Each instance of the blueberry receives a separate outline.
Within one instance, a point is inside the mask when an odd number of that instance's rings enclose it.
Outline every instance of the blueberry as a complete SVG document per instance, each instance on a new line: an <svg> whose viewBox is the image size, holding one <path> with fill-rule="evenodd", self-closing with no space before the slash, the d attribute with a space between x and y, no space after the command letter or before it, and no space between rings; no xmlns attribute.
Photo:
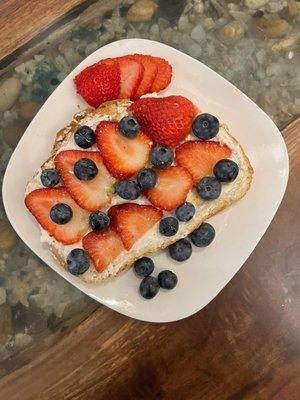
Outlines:
<svg viewBox="0 0 300 400"><path fill-rule="evenodd" d="M94 212L90 214L89 218L89 222L92 229L95 230L102 230L106 229L109 225L110 224L110 220L109 216L105 213L100 211L96 212Z"/></svg>
<svg viewBox="0 0 300 400"><path fill-rule="evenodd" d="M41 174L40 179L43 185L44 186L49 188L52 187L56 186L60 181L60 177L58 172L56 169L52 168L48 169L44 169Z"/></svg>
<svg viewBox="0 0 300 400"><path fill-rule="evenodd" d="M81 126L75 131L74 135L74 139L76 144L80 147L85 149L90 147L95 143L96 139L94 131L89 127L87 126Z"/></svg>
<svg viewBox="0 0 300 400"><path fill-rule="evenodd" d="M131 180L122 180L124 181L119 181L116 186L116 191L119 196L127 200L134 200L138 198L140 194L140 189L136 182Z"/></svg>
<svg viewBox="0 0 300 400"><path fill-rule="evenodd" d="M140 284L139 289L141 296L145 298L146 299L152 299L157 294L159 290L159 286L158 282L156 278L152 276L148 276L144 278Z"/></svg>
<svg viewBox="0 0 300 400"><path fill-rule="evenodd" d="M214 116L210 114L206 113L197 116L194 121L192 127L193 132L197 138L204 140L209 140L216 136L219 130L219 120Z"/></svg>
<svg viewBox="0 0 300 400"><path fill-rule="evenodd" d="M84 250L80 248L75 248L68 254L67 258L67 262L68 270L71 274L76 275L80 275L87 271L90 265L90 258L88 253Z"/></svg>
<svg viewBox="0 0 300 400"><path fill-rule="evenodd" d="M98 169L95 163L95 162L90 159L86 158L82 158L75 163L74 168L74 173L76 177L80 180L88 181L89 180L94 179L98 172Z"/></svg>
<svg viewBox="0 0 300 400"><path fill-rule="evenodd" d="M149 168L145 168L140 171L139 172L137 176L137 181L139 185L142 189L149 189L154 187L157 181L157 175L153 169Z"/></svg>
<svg viewBox="0 0 300 400"><path fill-rule="evenodd" d="M176 209L175 213L177 218L181 221L186 222L192 219L196 211L194 205L191 203L187 202L185 203Z"/></svg>
<svg viewBox="0 0 300 400"><path fill-rule="evenodd" d="M157 279L158 279L158 283L161 288L168 289L172 289L177 285L178 279L176 275L176 274L169 270L164 270L159 273Z"/></svg>
<svg viewBox="0 0 300 400"><path fill-rule="evenodd" d="M176 260L177 261L182 262L190 258L190 257L192 253L192 246L190 242L185 238L179 240L168 247L169 253L172 259Z"/></svg>
<svg viewBox="0 0 300 400"><path fill-rule="evenodd" d="M233 161L229 159L223 159L219 161L218 161L214 167L214 171L213 169L214 174L219 181L224 182L233 182L236 178L239 172L239 168L237 164Z"/></svg>
<svg viewBox="0 0 300 400"><path fill-rule="evenodd" d="M174 159L174 154L172 150L168 147L163 145L157 145L152 151L150 157L151 163L158 168L165 168L171 165Z"/></svg>
<svg viewBox="0 0 300 400"><path fill-rule="evenodd" d="M214 240L215 236L215 230L211 224L207 223L202 223L199 228L198 228L191 233L190 237L193 244L198 247L205 247L207 246Z"/></svg>
<svg viewBox="0 0 300 400"><path fill-rule="evenodd" d="M159 231L162 235L170 237L176 234L178 230L179 224L177 219L173 217L166 217L162 219L159 224Z"/></svg>
<svg viewBox="0 0 300 400"><path fill-rule="evenodd" d="M142 257L134 262L133 266L134 268L134 270L137 275L138 276L143 278L149 275L153 272L154 268L154 262L148 257Z"/></svg>
<svg viewBox="0 0 300 400"><path fill-rule="evenodd" d="M67 204L62 203L58 203L51 208L50 212L50 216L51 220L57 224L62 225L68 223L71 219L73 215L73 213L71 207Z"/></svg>
<svg viewBox="0 0 300 400"><path fill-rule="evenodd" d="M136 137L140 129L140 126L135 118L130 116L126 116L122 118L119 123L118 126L119 131L125 136L129 138L133 138Z"/></svg>
<svg viewBox="0 0 300 400"><path fill-rule="evenodd" d="M212 200L216 199L220 196L221 190L221 185L219 181L214 177L212 177L208 176L203 178L197 183L196 188L197 191L200 197L205 200Z"/></svg>

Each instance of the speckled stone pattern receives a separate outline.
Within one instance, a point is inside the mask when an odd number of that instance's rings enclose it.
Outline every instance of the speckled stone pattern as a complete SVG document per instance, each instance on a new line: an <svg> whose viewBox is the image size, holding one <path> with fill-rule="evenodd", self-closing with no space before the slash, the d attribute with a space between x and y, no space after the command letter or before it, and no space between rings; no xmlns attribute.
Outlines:
<svg viewBox="0 0 300 400"><path fill-rule="evenodd" d="M300 111L299 87L300 81L300 66L299 55L296 51L299 39L300 2L291 0L246 0L242 1L198 0L177 1L167 0L124 0L126 1L97 2L83 12L76 22L71 21L59 38L50 35L46 40L51 45L38 47L34 55L20 59L19 64L7 71L0 81L0 171L1 183L8 160L24 131L45 100L73 68L88 55L101 46L122 38L145 38L160 41L176 48L203 62L237 86L266 111L279 126L286 123ZM27 346L41 334L51 336L55 330L65 325L72 316L87 313L95 308L95 303L86 297L45 266L31 252L17 237L7 221L1 200L0 217L0 348L0 358L4 359L18 353L19 349Z"/></svg>

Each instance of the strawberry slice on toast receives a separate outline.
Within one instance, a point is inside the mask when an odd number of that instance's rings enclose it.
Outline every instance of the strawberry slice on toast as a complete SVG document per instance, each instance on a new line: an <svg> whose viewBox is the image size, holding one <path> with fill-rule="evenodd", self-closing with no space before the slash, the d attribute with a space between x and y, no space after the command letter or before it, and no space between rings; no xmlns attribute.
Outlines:
<svg viewBox="0 0 300 400"><path fill-rule="evenodd" d="M122 203L124 204L112 206L108 212L108 214L111 219L111 226L117 231L121 238L126 249L130 250L135 242L139 239L161 219L163 215L161 211L150 205L141 205L133 203Z"/></svg>
<svg viewBox="0 0 300 400"><path fill-rule="evenodd" d="M133 114L138 121L142 129L154 142L173 147L177 145L186 138L190 132L193 121L197 113L196 107L194 105L191 101L182 96L167 96L169 97L153 98L142 98L134 102L131 107Z"/></svg>
<svg viewBox="0 0 300 400"><path fill-rule="evenodd" d="M118 98L120 90L120 69L118 63L113 59L107 59L101 61L86 68L77 75L74 79L78 95L79 93L88 104L94 107L97 107L104 102L116 99Z"/></svg>
<svg viewBox="0 0 300 400"><path fill-rule="evenodd" d="M151 91L151 87L153 83L157 73L157 66L155 62L151 56L147 55L137 54L135 54L131 56L131 58L139 62L143 65L144 69L144 72L143 77L134 95L133 99L138 99L143 95L147 94Z"/></svg>
<svg viewBox="0 0 300 400"><path fill-rule="evenodd" d="M93 231L87 234L82 240L83 247L89 254L97 271L102 272L109 264L115 260L115 259L124 249L123 243L119 235L112 229L108 228L107 230L103 231Z"/></svg>
<svg viewBox="0 0 300 400"><path fill-rule="evenodd" d="M157 72L154 80L149 91L150 92L158 92L165 89L170 83L172 78L172 66L164 59L163 58L150 56L155 63L157 67Z"/></svg>
<svg viewBox="0 0 300 400"><path fill-rule="evenodd" d="M25 205L36 219L43 229L44 229L59 242L68 245L78 242L88 230L89 227L88 222L89 214L78 206L64 187L60 187L56 188L47 188L37 189L29 193L25 198ZM62 203L68 205L72 211L72 216L68 223L62 224L58 224L52 221L50 217L50 212L53 206Z"/></svg>
<svg viewBox="0 0 300 400"><path fill-rule="evenodd" d="M202 178L213 174L213 169L216 163L222 159L225 159L231 156L231 149L226 145L219 142L195 140L193 141L187 141L176 148L175 159L177 164L187 169L193 178L195 184Z"/></svg>
<svg viewBox="0 0 300 400"><path fill-rule="evenodd" d="M145 166L148 161L152 143L150 140L141 130L135 138L128 138L121 134L118 129L118 124L115 122L103 121L98 124L96 131L96 141L106 167L112 176L118 179L126 179L132 176Z"/></svg>
<svg viewBox="0 0 300 400"><path fill-rule="evenodd" d="M144 72L144 68L142 64L138 61L134 59L129 56L123 56L125 57L120 57L116 59L120 69L120 76L121 80L120 85L120 92L116 98L125 99L133 99L135 93L141 82L143 78Z"/></svg>
<svg viewBox="0 0 300 400"><path fill-rule="evenodd" d="M144 191L144 194L153 205L163 210L170 211L178 207L185 202L188 194L193 185L193 181L191 176L185 168L178 166L171 166L165 169L155 169L157 176L157 181L156 185L152 188Z"/></svg>
<svg viewBox="0 0 300 400"><path fill-rule="evenodd" d="M115 181L110 175L104 165L99 152L75 150L60 151L56 156L54 160L56 168L59 172L63 182L66 188L75 201L84 209L91 211L97 211L109 203L112 197L114 189L113 188ZM75 163L83 158L92 160L96 165L98 169L97 175L91 180L79 180L74 173L74 167Z"/></svg>

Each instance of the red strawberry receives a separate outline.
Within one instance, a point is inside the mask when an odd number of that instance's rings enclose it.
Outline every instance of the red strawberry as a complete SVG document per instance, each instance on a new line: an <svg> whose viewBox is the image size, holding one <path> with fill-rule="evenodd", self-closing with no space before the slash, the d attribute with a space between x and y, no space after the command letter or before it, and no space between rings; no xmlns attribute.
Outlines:
<svg viewBox="0 0 300 400"><path fill-rule="evenodd" d="M102 272L110 263L114 261L117 256L124 250L124 246L120 237L113 229L109 228L108 230L102 231L97 232L93 231L87 234L82 240L83 247L89 254L97 271Z"/></svg>
<svg viewBox="0 0 300 400"><path fill-rule="evenodd" d="M120 236L126 249L130 250L134 243L139 239L161 219L163 215L161 211L150 205L141 205L133 203L123 203L123 204L114 206L107 212L111 219L111 224L116 230Z"/></svg>
<svg viewBox="0 0 300 400"><path fill-rule="evenodd" d="M148 160L152 142L144 133L140 132L138 134L135 138L128 138L121 134L118 129L118 124L115 122L103 121L99 123L96 129L96 138L98 147L103 158L104 163L112 176L119 179L126 179L132 176L136 173L146 164Z"/></svg>
<svg viewBox="0 0 300 400"><path fill-rule="evenodd" d="M224 145L218 142L210 141L200 141L196 140L194 141L188 141L182 144L176 149L176 153L175 157L176 163L187 169L192 176L195 184L196 183L205 176L212 175L214 166L219 160L230 157L231 153L231 149L226 145Z"/></svg>
<svg viewBox="0 0 300 400"><path fill-rule="evenodd" d="M145 190L145 195L152 204L157 207L163 210L170 211L176 208L185 202L188 193L192 187L193 183L192 178L185 168L177 166L172 166L163 170L155 169L158 178L155 187L151 189Z"/></svg>
<svg viewBox="0 0 300 400"><path fill-rule="evenodd" d="M26 196L25 201L26 206L36 219L41 226L52 236L58 241L66 245L73 244L79 241L88 229L88 220L89 214L80 208L70 196L65 187L60 187L56 188L49 188L37 189L31 192ZM59 203L63 203L68 205L71 207L73 214L71 220L65 224L60 225L53 222L50 217L50 211L52 207Z"/></svg>
<svg viewBox="0 0 300 400"><path fill-rule="evenodd" d="M152 60L156 63L157 69L157 73L155 78L151 86L150 92L158 92L164 89L170 84L172 77L172 67L165 59L158 57L152 57L151 55Z"/></svg>
<svg viewBox="0 0 300 400"><path fill-rule="evenodd" d="M66 150L57 154L55 158L55 165L59 172L66 188L75 201L83 208L89 211L96 211L109 203L113 193L113 185L115 181L110 175L103 164L102 159L99 152L74 150ZM93 160L97 166L98 170L97 175L92 179L87 181L83 180L80 180L75 176L73 171L75 162L83 158L87 158Z"/></svg>
<svg viewBox="0 0 300 400"><path fill-rule="evenodd" d="M193 103L187 99L181 96L170 96L162 98L143 98L136 101L132 104L131 108L134 115L137 119L142 129L154 142L171 146L175 146L185 139L188 134L189 134L193 120L196 115L196 109Z"/></svg>
<svg viewBox="0 0 300 400"><path fill-rule="evenodd" d="M144 71L143 65L139 62L133 59L128 56L123 56L125 57L120 57L116 59L119 65L120 71L121 80L120 91L116 98L127 99L132 99L143 77Z"/></svg>
<svg viewBox="0 0 300 400"><path fill-rule="evenodd" d="M112 59L107 59L86 68L77 75L74 79L77 91L85 100L90 105L97 108L101 103L118 98L120 90L120 71L118 63Z"/></svg>
<svg viewBox="0 0 300 400"><path fill-rule="evenodd" d="M129 57L139 62L143 65L144 69L144 74L142 79L134 95L134 99L137 99L141 97L141 96L150 92L152 84L156 76L157 71L157 67L151 56L139 54L135 54Z"/></svg>

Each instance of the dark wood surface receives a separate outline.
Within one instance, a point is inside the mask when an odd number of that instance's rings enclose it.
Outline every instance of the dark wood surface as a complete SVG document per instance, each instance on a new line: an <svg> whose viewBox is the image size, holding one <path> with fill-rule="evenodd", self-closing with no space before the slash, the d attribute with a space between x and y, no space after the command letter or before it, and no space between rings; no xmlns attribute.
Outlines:
<svg viewBox="0 0 300 400"><path fill-rule="evenodd" d="M285 197L271 225L253 253L233 279L209 305L193 316L184 320L167 324L153 324L132 320L102 306L92 315L57 344L25 366L0 380L0 398L12 400L43 399L53 399L166 400L295 400L299 399L300 389L299 295L300 213L299 201L300 197L300 118L282 132L288 147L290 159L290 177Z"/></svg>

